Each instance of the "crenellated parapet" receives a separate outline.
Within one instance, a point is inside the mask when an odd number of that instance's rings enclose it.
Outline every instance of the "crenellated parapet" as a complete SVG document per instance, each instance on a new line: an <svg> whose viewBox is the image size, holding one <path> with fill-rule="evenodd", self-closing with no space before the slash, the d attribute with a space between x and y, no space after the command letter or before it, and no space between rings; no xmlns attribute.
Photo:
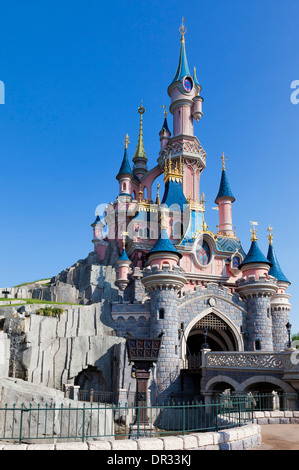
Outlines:
<svg viewBox="0 0 299 470"><path fill-rule="evenodd" d="M167 264L160 269L156 266L147 267L143 270L143 274L142 283L148 292L152 292L156 290L169 289L178 291L183 288L187 281L185 277L185 272L178 266L169 267Z"/></svg>

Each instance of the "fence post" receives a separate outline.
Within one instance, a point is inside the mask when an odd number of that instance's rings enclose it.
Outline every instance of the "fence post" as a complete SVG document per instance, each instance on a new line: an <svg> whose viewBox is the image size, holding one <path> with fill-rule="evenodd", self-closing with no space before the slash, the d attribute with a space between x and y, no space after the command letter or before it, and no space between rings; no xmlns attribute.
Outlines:
<svg viewBox="0 0 299 470"><path fill-rule="evenodd" d="M84 442L85 438L85 403L83 403L83 415L82 420L83 418L82 429L82 442Z"/></svg>
<svg viewBox="0 0 299 470"><path fill-rule="evenodd" d="M90 389L90 402L93 403L94 397L94 390L92 389Z"/></svg>
<svg viewBox="0 0 299 470"><path fill-rule="evenodd" d="M21 444L22 440L22 427L23 415L23 411L24 403L22 403L21 406L20 424L19 440L19 444Z"/></svg>

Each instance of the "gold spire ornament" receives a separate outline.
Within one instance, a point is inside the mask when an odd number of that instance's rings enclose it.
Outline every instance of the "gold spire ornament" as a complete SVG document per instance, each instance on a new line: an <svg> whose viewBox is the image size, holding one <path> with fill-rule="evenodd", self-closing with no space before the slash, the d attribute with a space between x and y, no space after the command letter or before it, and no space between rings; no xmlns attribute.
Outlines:
<svg viewBox="0 0 299 470"><path fill-rule="evenodd" d="M252 224L252 229L250 229L251 234L252 232L251 241L257 241L257 232L255 226L259 225L258 224L258 223L254 221L250 221L251 226Z"/></svg>
<svg viewBox="0 0 299 470"><path fill-rule="evenodd" d="M179 32L181 36L181 40L184 40L184 37L187 31L187 30L184 24L185 20L184 16L183 18L182 16L182 23L179 29Z"/></svg>
<svg viewBox="0 0 299 470"><path fill-rule="evenodd" d="M125 249L126 239L127 234L128 236L128 232L124 232L126 231L122 232L121 234L123 241L123 249Z"/></svg>
<svg viewBox="0 0 299 470"><path fill-rule="evenodd" d="M269 240L269 244L272 245L273 243L273 236L272 232L273 228L269 225L269 226L267 230L269 233L268 238Z"/></svg>
<svg viewBox="0 0 299 470"><path fill-rule="evenodd" d="M224 151L221 158L222 162L222 170L223 170L227 169L225 167L225 160L229 159L225 156Z"/></svg>
<svg viewBox="0 0 299 470"><path fill-rule="evenodd" d="M127 134L125 139L124 142L125 149L127 149L130 142L129 139L129 135Z"/></svg>
<svg viewBox="0 0 299 470"><path fill-rule="evenodd" d="M139 193L139 203L143 202L142 201L142 197L143 193L141 186L141 183L140 182L139 190L138 195Z"/></svg>
<svg viewBox="0 0 299 470"><path fill-rule="evenodd" d="M164 116L166 119L168 112L167 111L167 107L165 105L161 105L162 108L164 108Z"/></svg>
<svg viewBox="0 0 299 470"><path fill-rule="evenodd" d="M159 205L160 205L160 197L159 193L160 183L158 183L157 186L157 191L156 204Z"/></svg>

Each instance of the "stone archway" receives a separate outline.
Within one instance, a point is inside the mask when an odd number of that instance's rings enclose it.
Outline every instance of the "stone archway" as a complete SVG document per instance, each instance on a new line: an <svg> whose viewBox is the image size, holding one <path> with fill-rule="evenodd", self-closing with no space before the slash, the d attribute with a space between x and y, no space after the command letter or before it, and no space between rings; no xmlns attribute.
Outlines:
<svg viewBox="0 0 299 470"><path fill-rule="evenodd" d="M240 384L239 387L238 391L249 391L255 388L257 388L258 384L266 384L270 386L272 385L274 387L272 388L281 389L284 393L289 394L296 393L296 391L288 384L284 381L276 377L272 376L257 375L251 377Z"/></svg>
<svg viewBox="0 0 299 470"><path fill-rule="evenodd" d="M193 354L199 353L203 342L203 328L207 326L208 335L207 340L209 345L212 350L225 351L243 351L244 349L243 339L239 330L229 318L220 311L214 307L210 307L194 317L190 322L184 332L182 339L182 346L181 350L182 354L182 359L184 359L188 353Z"/></svg>

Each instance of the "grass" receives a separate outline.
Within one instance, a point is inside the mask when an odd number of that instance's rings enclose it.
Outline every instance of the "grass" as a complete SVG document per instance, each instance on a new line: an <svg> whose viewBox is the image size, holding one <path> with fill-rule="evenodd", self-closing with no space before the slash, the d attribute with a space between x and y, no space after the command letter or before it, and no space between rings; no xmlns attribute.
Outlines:
<svg viewBox="0 0 299 470"><path fill-rule="evenodd" d="M21 284L19 284L13 287L20 287L36 283L43 281L47 281L45 280L50 281L44 285L49 284L50 284L51 278L46 278L44 279L40 279L35 281L23 283Z"/></svg>
<svg viewBox="0 0 299 470"><path fill-rule="evenodd" d="M25 299L7 298L0 298L0 305L1 307L1 302L6 301L13 301L18 300L22 302L19 304L13 304L15 307L15 305L32 304L39 304L66 305L80 305L81 307L81 304L72 303L64 302L58 302L48 301L37 299ZM3 305L3 307L7 306L11 306L9 305Z"/></svg>

